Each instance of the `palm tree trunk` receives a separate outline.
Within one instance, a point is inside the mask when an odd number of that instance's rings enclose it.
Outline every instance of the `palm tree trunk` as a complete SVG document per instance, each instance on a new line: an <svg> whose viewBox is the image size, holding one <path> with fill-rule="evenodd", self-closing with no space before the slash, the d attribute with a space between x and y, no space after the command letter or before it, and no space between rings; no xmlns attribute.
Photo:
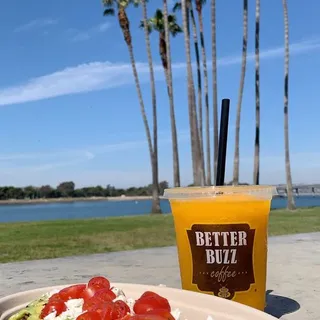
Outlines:
<svg viewBox="0 0 320 320"><path fill-rule="evenodd" d="M157 160L154 155L151 135L147 117L141 90L140 83L134 57L130 27L129 20L124 9L120 5L118 13L118 18L120 26L123 32L124 38L128 48L132 69L140 106L140 109L146 133L147 141L149 150L152 172L152 182L153 186L152 195L152 213L161 213L160 205L159 192Z"/></svg>
<svg viewBox="0 0 320 320"><path fill-rule="evenodd" d="M260 62L259 51L260 45L259 47L260 41L260 0L256 0L256 14L255 12L256 17L255 26L255 84L256 106L255 114L256 118L255 138L254 153L254 164L253 185L259 185L260 171Z"/></svg>
<svg viewBox="0 0 320 320"><path fill-rule="evenodd" d="M212 74L213 96L213 148L214 152L213 157L214 185L216 183L217 171L218 149L218 140L219 136L218 127L218 104L217 81L217 66L216 43L216 0L211 0L211 18L212 40Z"/></svg>
<svg viewBox="0 0 320 320"><path fill-rule="evenodd" d="M190 129L191 149L192 155L193 175L194 185L198 185L198 186L203 184L203 177L201 159L201 154L198 125L197 114L195 99L194 84L193 79L191 59L190 46L190 41L188 29L188 12L186 2L186 0L182 0L182 14L184 37L185 49L187 69L188 91L188 105L189 115Z"/></svg>
<svg viewBox="0 0 320 320"><path fill-rule="evenodd" d="M153 161L152 170L152 198L155 199L152 203L152 213L161 213L160 203L159 196L159 183L158 160L158 136L157 115L157 111L156 94L154 73L150 41L149 36L149 32L147 26L147 20L148 18L147 13L147 9L146 0L141 0L142 7L142 11L145 28L144 27L145 38L147 53L150 75L150 79L152 102L153 126L153 148L152 163Z"/></svg>
<svg viewBox="0 0 320 320"><path fill-rule="evenodd" d="M198 38L197 33L197 29L192 2L193 1L188 1L189 10L191 18L193 36L195 52L197 69L197 101L198 107L199 123L198 128L199 126L199 137L201 153L201 161L203 178L204 184L206 181L206 177L204 161L204 157L203 136L203 120L202 97L202 82L201 73L200 58Z"/></svg>
<svg viewBox="0 0 320 320"><path fill-rule="evenodd" d="M282 0L283 5L284 21L284 27L285 49L285 56L284 75L285 73L284 82L284 125L285 159L286 172L287 188L287 199L288 197L287 207L290 211L296 209L293 194L292 180L291 171L290 158L289 145L289 128L288 109L289 87L289 30L288 13L287 2L286 0Z"/></svg>
<svg viewBox="0 0 320 320"><path fill-rule="evenodd" d="M205 125L206 139L206 171L207 169L206 175L207 181L206 179L207 186L212 184L211 160L210 149L211 151L210 144L210 117L209 113L210 109L209 108L208 85L208 79L207 62L205 46L203 21L201 0L197 4L198 18L199 22L200 36L200 40L202 55L203 70L204 78L204 84L205 106L205 121L206 127Z"/></svg>
<svg viewBox="0 0 320 320"><path fill-rule="evenodd" d="M243 0L243 36L242 57L242 63L241 72L240 85L238 98L237 111L236 119L236 123L235 148L234 159L233 182L234 186L239 184L239 154L240 132L240 127L241 109L244 86L246 67L247 46L248 34L248 0Z"/></svg>
<svg viewBox="0 0 320 320"><path fill-rule="evenodd" d="M173 178L175 187L180 187L180 175L179 158L178 143L176 123L175 114L174 100L173 91L172 70L171 63L171 52L170 37L168 21L168 13L167 0L163 0L164 27L165 31L165 36L164 36L166 52L167 68L165 72L167 83L167 87L169 99L170 113L171 128L173 159Z"/></svg>

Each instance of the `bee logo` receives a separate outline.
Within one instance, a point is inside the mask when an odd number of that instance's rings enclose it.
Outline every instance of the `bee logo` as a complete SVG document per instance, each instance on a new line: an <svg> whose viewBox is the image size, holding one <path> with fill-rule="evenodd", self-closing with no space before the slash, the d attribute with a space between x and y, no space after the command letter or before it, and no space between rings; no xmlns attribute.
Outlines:
<svg viewBox="0 0 320 320"><path fill-rule="evenodd" d="M225 298L226 299L230 297L231 295L228 288L224 287L223 287L219 289L218 296L222 298Z"/></svg>

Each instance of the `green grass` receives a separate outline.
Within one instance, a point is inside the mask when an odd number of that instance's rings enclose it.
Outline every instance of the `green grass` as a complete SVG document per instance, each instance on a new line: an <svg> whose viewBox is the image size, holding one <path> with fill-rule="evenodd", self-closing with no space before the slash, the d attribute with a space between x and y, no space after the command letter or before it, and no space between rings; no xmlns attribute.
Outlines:
<svg viewBox="0 0 320 320"><path fill-rule="evenodd" d="M19 261L98 253L156 247L175 245L175 238L172 215L153 216L143 216L78 220L67 220L21 223L6 223L0 224L0 263ZM308 209L300 209L294 212L290 212L283 210L275 210L271 212L269 232L270 235L279 235L320 231L320 208L312 208Z"/></svg>

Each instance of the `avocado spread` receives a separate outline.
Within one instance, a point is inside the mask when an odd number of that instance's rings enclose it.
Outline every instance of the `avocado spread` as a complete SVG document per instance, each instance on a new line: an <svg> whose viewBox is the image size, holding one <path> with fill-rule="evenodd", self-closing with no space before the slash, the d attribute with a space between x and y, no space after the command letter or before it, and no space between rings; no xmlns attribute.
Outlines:
<svg viewBox="0 0 320 320"><path fill-rule="evenodd" d="M40 315L43 308L48 301L48 297L45 295L41 297L41 298L30 303L23 309L18 312L10 317L9 320L38 320L40 319Z"/></svg>

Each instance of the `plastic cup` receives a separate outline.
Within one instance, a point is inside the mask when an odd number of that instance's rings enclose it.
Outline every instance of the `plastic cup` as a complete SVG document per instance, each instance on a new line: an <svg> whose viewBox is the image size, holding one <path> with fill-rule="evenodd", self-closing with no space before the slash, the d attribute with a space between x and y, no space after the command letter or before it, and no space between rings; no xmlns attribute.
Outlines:
<svg viewBox="0 0 320 320"><path fill-rule="evenodd" d="M220 187L194 187L165 189L164 196L169 199L174 220L179 260L182 289L210 294L238 302L264 311L266 285L268 225L270 206L274 188L270 186L222 186Z"/></svg>

